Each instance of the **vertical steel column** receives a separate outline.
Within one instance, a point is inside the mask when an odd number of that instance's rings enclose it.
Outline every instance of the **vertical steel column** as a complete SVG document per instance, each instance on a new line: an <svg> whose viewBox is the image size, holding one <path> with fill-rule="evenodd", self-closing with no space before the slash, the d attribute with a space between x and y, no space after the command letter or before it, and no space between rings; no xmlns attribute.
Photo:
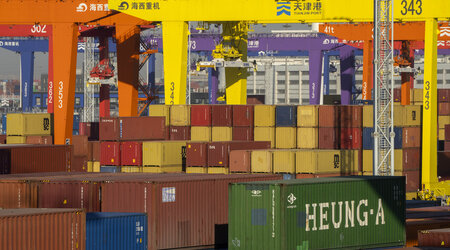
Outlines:
<svg viewBox="0 0 450 250"><path fill-rule="evenodd" d="M149 56L148 63L148 84L150 89L154 94L155 89L156 79L155 75L156 69L156 54L152 54Z"/></svg>
<svg viewBox="0 0 450 250"><path fill-rule="evenodd" d="M345 46L340 49L340 64L341 86L341 105L350 105L352 102L352 96L353 78L355 70L355 62L354 49L349 46Z"/></svg>
<svg viewBox="0 0 450 250"><path fill-rule="evenodd" d="M52 113L54 112L54 108L53 83L54 82L53 65L54 58L53 57L53 36L49 36L48 39L49 46L48 47L48 87L47 94L48 92L47 105L47 113Z"/></svg>
<svg viewBox="0 0 450 250"><path fill-rule="evenodd" d="M217 104L217 100L218 84L219 71L215 69L211 68L208 68L208 84L209 100L209 104ZM213 59L211 53L208 57L209 62L210 61Z"/></svg>
<svg viewBox="0 0 450 250"><path fill-rule="evenodd" d="M34 67L34 52L26 50L20 52L21 62L20 60L21 66L21 70L20 74L22 90L21 96L22 102L22 112L30 112L33 106L33 89Z"/></svg>
<svg viewBox="0 0 450 250"><path fill-rule="evenodd" d="M320 95L322 67L322 58L323 52L320 50L313 50L309 52L309 90L310 104L315 105L321 104L320 103Z"/></svg>
<svg viewBox="0 0 450 250"><path fill-rule="evenodd" d="M329 54L328 52L324 52L323 57L323 86L324 84L323 91L324 95L329 95L329 88L330 90L329 81L329 62L330 62L329 58Z"/></svg>
<svg viewBox="0 0 450 250"><path fill-rule="evenodd" d="M394 175L394 147L393 112L393 88L394 84L393 73L393 46L394 42L393 17L393 1L389 0L375 0L374 30L375 56L374 66L375 66L374 72L376 76L374 84L375 93L374 100L374 116L375 114L374 125L375 129L374 136L374 175Z"/></svg>
<svg viewBox="0 0 450 250"><path fill-rule="evenodd" d="M364 42L363 53L363 73L362 94L362 99L365 100L372 100L373 78L373 44L372 40L365 40Z"/></svg>
<svg viewBox="0 0 450 250"><path fill-rule="evenodd" d="M110 117L110 85L108 84L102 84L100 85L99 100L100 101L99 108L99 117L104 118Z"/></svg>

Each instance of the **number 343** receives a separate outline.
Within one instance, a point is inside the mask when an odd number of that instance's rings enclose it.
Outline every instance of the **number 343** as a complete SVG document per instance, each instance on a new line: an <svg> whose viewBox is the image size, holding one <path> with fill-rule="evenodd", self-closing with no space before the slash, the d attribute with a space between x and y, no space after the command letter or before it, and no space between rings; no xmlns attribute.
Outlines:
<svg viewBox="0 0 450 250"><path fill-rule="evenodd" d="M423 10L422 9L422 1L424 0L402 0L401 3L402 8L401 10L401 14L404 15L410 14L412 15L416 14L417 15L421 15Z"/></svg>

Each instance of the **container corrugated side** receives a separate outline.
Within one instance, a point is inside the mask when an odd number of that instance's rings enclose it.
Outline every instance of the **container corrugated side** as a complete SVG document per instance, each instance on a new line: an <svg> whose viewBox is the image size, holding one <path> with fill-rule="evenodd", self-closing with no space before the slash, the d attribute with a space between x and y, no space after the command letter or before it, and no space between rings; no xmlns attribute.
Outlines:
<svg viewBox="0 0 450 250"><path fill-rule="evenodd" d="M231 127L212 127L212 131L211 140L214 141L232 141L233 137L233 128Z"/></svg>
<svg viewBox="0 0 450 250"><path fill-rule="evenodd" d="M296 139L297 135L297 129L293 127L276 127L275 130L275 148L286 149L293 149L297 147L297 143Z"/></svg>
<svg viewBox="0 0 450 250"><path fill-rule="evenodd" d="M6 209L23 208L38 208L38 185L34 182L19 180L0 180L0 208Z"/></svg>
<svg viewBox="0 0 450 250"><path fill-rule="evenodd" d="M255 173L271 173L273 172L272 161L273 158L272 153L270 150L253 150L251 153L250 162L251 160L251 171Z"/></svg>
<svg viewBox="0 0 450 250"><path fill-rule="evenodd" d="M170 107L170 125L173 126L189 126L190 124L191 117L190 116L190 105L173 105L171 106Z"/></svg>
<svg viewBox="0 0 450 250"><path fill-rule="evenodd" d="M7 116L7 135L51 135L52 133L52 123L51 114L44 113L30 114L32 113L27 114L23 113L9 113Z"/></svg>
<svg viewBox="0 0 450 250"><path fill-rule="evenodd" d="M182 166L182 147L186 147L186 141L149 141L147 142L143 142L143 166Z"/></svg>
<svg viewBox="0 0 450 250"><path fill-rule="evenodd" d="M275 106L271 105L255 105L254 108L254 126L257 127L274 127L275 125Z"/></svg>
<svg viewBox="0 0 450 250"><path fill-rule="evenodd" d="M194 141L211 141L211 127L196 126L192 126L191 129L191 140Z"/></svg>
<svg viewBox="0 0 450 250"><path fill-rule="evenodd" d="M11 174L20 173L52 172L67 172L71 171L72 146L68 145L26 145L22 146L13 146L10 148L11 156ZM0 151L6 149L6 147L0 147Z"/></svg>
<svg viewBox="0 0 450 250"><path fill-rule="evenodd" d="M318 128L310 127L300 127L298 128L297 129L297 148L306 149L313 149L318 148L319 142L318 140L319 132Z"/></svg>
<svg viewBox="0 0 450 250"><path fill-rule="evenodd" d="M332 178L320 178L251 183L238 183L230 186L229 220L229 238L228 245L229 249L326 249L370 248L393 246L401 246L405 244L405 179L401 177L336 177Z"/></svg>
<svg viewBox="0 0 450 250"><path fill-rule="evenodd" d="M170 106L166 105L150 105L149 108L149 116L158 117L165 117L165 125L168 126L169 126L170 122Z"/></svg>
<svg viewBox="0 0 450 250"><path fill-rule="evenodd" d="M255 127L254 130L254 141L270 141L271 143L271 148L274 148L275 146L275 127Z"/></svg>
<svg viewBox="0 0 450 250"><path fill-rule="evenodd" d="M0 235L2 235L2 239L0 242L0 249L22 249L45 250L59 250L63 249L72 250L85 250L85 213L79 209L5 209L0 211Z"/></svg>
<svg viewBox="0 0 450 250"><path fill-rule="evenodd" d="M296 169L295 150L274 150L273 152L272 150L273 163L272 168L273 166L273 173L295 173Z"/></svg>
<svg viewBox="0 0 450 250"><path fill-rule="evenodd" d="M300 127L318 127L319 123L318 118L319 118L318 113L318 106L316 105L302 105L297 107L297 126Z"/></svg>

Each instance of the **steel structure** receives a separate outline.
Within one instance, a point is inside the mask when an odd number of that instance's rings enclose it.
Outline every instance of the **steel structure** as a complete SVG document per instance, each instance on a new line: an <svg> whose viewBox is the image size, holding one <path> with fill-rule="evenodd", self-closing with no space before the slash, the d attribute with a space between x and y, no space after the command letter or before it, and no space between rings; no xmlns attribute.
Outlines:
<svg viewBox="0 0 450 250"><path fill-rule="evenodd" d="M95 66L95 62L94 58L95 54L95 41L94 37L86 37L84 45L85 47L83 58L84 56L84 63L83 67L84 73L84 102L83 117L82 122L93 122L97 120L96 113L96 108L94 95L97 91L98 94L98 83L91 83L89 77L90 79L90 72L93 68Z"/></svg>

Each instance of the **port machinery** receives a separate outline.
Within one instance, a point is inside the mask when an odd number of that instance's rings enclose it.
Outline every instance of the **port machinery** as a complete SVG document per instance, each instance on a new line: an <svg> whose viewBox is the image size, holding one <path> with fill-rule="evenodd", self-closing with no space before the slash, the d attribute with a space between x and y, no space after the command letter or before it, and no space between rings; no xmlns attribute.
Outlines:
<svg viewBox="0 0 450 250"><path fill-rule="evenodd" d="M137 22L135 18L143 20L162 22L164 55L165 100L166 104L185 104L186 89L187 43L188 21L214 22L223 24L223 42L215 50L216 58L229 61L246 60L247 27L252 23L370 22L376 17L376 35L379 47L375 46L375 55L379 56L374 61L377 68L382 58L380 71L375 70L376 73L385 74L393 60L389 59L390 53L389 34L393 29L393 22L425 21L425 54L423 132L422 179L424 196L445 196L450 193L450 183L437 181L437 82L437 20L447 20L450 15L450 2L446 0L429 1L423 0L347 0L343 1L329 0L289 1L263 0L228 0L226 4L219 0L208 1L198 0L136 1L132 0L88 1L53 1L1 1L0 24L52 24L54 29L54 72L56 104L55 113L55 143L60 144L71 142L71 130L75 79L76 45L77 23L103 23L103 25L117 24L116 32L120 34L118 47L130 53L118 53L118 61L128 62L128 66L137 70L139 62L135 57L138 53ZM228 104L242 104L246 102L246 79L245 68L226 68L226 95ZM119 107L121 115L128 116L137 114L137 91L134 83L138 81L136 74L119 75L119 94L127 96ZM109 10L118 11L130 15L122 17L121 23L112 21L118 13ZM390 95L388 85L375 86Z"/></svg>

